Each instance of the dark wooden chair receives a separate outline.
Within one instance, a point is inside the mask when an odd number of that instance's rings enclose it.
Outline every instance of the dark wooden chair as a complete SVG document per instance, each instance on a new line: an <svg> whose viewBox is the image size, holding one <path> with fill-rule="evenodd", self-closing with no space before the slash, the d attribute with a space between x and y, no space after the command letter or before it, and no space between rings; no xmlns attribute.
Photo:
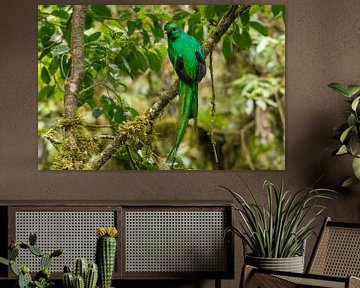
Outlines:
<svg viewBox="0 0 360 288"><path fill-rule="evenodd" d="M360 223L353 223L333 222L330 218L326 218L323 225L305 274L286 272L282 272L260 269L247 265L243 268L240 287L245 288L249 288L298 287L312 287L351 288L360 287Z"/></svg>

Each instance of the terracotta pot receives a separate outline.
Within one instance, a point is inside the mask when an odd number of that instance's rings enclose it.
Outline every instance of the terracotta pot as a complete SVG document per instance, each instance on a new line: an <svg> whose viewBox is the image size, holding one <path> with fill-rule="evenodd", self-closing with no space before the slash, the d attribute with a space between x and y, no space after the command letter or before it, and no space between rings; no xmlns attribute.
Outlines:
<svg viewBox="0 0 360 288"><path fill-rule="evenodd" d="M245 259L245 263L252 266L260 268L273 270L278 271L282 271L302 273L304 272L304 256L298 256L286 258L269 258L257 257L249 255L246 255Z"/></svg>

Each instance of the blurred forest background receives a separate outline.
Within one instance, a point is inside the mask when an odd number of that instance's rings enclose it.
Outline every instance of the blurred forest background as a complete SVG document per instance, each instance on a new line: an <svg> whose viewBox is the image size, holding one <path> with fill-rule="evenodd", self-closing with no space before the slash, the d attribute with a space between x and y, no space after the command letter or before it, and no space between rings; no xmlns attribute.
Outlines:
<svg viewBox="0 0 360 288"><path fill-rule="evenodd" d="M77 100L77 121L81 124L79 129L84 145L79 147L77 164L70 163L64 144L64 86L71 70L70 38L72 7L67 5L38 5L38 169L86 169L85 163L98 155L130 121L143 114L158 98L160 93L169 88L177 77L167 55L167 40L163 28L166 23L173 22L180 24L186 32L194 36L201 42L208 37L230 6L226 5L91 5L86 7L85 32L85 74ZM209 56L206 60L208 69L206 77L199 83L199 104L198 125L195 131L191 120L179 149L175 169L217 169L278 170L285 169L285 9L283 5L252 5L234 21L212 52L215 107L212 103L213 94L209 66ZM112 155L111 159L98 168L116 170L125 169L158 170L171 168L166 158L172 147L175 136L177 119L177 96L163 111L161 115L152 125L151 133L146 132L131 138Z"/></svg>

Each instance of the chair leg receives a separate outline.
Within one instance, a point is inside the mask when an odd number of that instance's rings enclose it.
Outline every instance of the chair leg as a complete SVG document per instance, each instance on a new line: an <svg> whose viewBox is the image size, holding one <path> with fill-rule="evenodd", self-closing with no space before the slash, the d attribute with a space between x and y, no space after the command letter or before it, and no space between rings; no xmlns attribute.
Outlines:
<svg viewBox="0 0 360 288"><path fill-rule="evenodd" d="M255 268L249 265L244 265L244 268L243 266L241 276L239 288L245 288L249 285L254 269Z"/></svg>
<svg viewBox="0 0 360 288"><path fill-rule="evenodd" d="M216 278L215 281L215 288L221 288L221 279L220 278Z"/></svg>

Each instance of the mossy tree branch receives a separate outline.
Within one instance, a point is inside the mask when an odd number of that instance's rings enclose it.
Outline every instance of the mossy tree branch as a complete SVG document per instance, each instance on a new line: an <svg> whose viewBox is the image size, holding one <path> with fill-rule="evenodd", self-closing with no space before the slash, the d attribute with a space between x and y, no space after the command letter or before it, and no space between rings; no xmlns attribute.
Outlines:
<svg viewBox="0 0 360 288"><path fill-rule="evenodd" d="M72 119L75 118L77 111L77 96L80 90L84 74L84 33L85 19L86 13L84 5L73 5L73 11L71 23L71 53L72 59L71 72L70 76L66 81L65 85L64 104L64 118ZM77 147L76 139L73 134L72 127L68 126L64 128L64 132L65 136L68 140L71 148L73 149Z"/></svg>
<svg viewBox="0 0 360 288"><path fill-rule="evenodd" d="M97 170L101 168L124 143L135 133L140 132L147 125L148 125L158 117L169 103L178 93L178 79L170 86L171 87L160 94L160 99L156 102L142 115L127 123L126 126L121 128L120 134L116 136L112 142L106 146L100 154L86 165L86 169L93 170ZM221 39L221 38L238 16L251 6L248 5L233 5L224 15L220 20L213 31L203 43L203 47L205 56L206 58L212 50L213 50Z"/></svg>

